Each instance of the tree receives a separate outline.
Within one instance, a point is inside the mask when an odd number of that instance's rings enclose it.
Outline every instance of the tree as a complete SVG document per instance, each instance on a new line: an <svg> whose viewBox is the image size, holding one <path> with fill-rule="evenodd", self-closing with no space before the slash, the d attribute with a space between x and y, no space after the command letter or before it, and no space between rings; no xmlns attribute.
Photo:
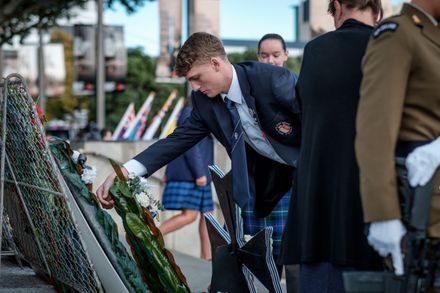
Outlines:
<svg viewBox="0 0 440 293"><path fill-rule="evenodd" d="M232 64L247 61L256 61L257 59L257 53L256 49L247 49L245 52L241 53L232 53L228 54L228 58ZM285 63L285 67L294 72L298 74L299 73L302 60L302 56L297 56L299 57L289 57L288 59Z"/></svg>
<svg viewBox="0 0 440 293"><path fill-rule="evenodd" d="M128 13L132 13L136 11L139 7L143 6L143 5L146 0L108 0L106 1L107 7L112 8L115 3L120 2L125 8L127 12ZM155 0L147 0L147 1L152 2Z"/></svg>
<svg viewBox="0 0 440 293"><path fill-rule="evenodd" d="M67 33L59 29L55 29L51 35L51 42L58 43L62 43L64 48L65 68L66 72L65 85L65 94L61 97L51 97L47 100L46 107L46 112L45 114L47 119L50 120L55 118L62 119L65 113L72 113L76 106L78 106L78 98L73 95L73 58L72 37Z"/></svg>
<svg viewBox="0 0 440 293"><path fill-rule="evenodd" d="M257 59L257 53L256 49L247 49L245 52L241 53L232 53L228 54L228 58L231 63L233 64L242 62L247 61L256 61Z"/></svg>
<svg viewBox="0 0 440 293"><path fill-rule="evenodd" d="M83 6L88 0L68 0L64 1L50 0L39 1L25 0L14 0L12 1L2 1L2 8L0 14L0 45L11 41L12 38L17 35L23 38L34 28L46 29L55 25L57 19L70 16L72 7Z"/></svg>
<svg viewBox="0 0 440 293"><path fill-rule="evenodd" d="M14 36L20 36L22 39L27 36L32 29L37 28L44 30L56 26L57 19L64 18L70 18L72 15L72 7L82 6L90 0L43 0L39 1L29 0L10 0L0 2L1 7L0 14L0 45L10 42ZM118 2L125 7L128 13L132 13L146 1L154 1L152 0L109 0L105 3L108 8L112 8L114 4Z"/></svg>

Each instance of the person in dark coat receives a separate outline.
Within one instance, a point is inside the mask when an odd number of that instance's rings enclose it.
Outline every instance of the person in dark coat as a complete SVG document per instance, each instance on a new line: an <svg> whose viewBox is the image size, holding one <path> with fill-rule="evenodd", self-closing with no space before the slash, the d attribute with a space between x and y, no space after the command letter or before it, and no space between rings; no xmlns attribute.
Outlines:
<svg viewBox="0 0 440 293"><path fill-rule="evenodd" d="M356 109L358 104L361 78L361 62L373 27L381 14L381 5L379 0L337 0L329 2L329 11L334 19L336 30L325 34L309 42L305 47L303 61L296 89L302 113L302 139L296 179L295 199L291 201L286 229L284 233L281 257L284 264L300 263L300 292L343 292L342 272L347 268L366 269L372 270L381 268L381 260L369 246L365 235L359 185L359 174L354 151Z"/></svg>
<svg viewBox="0 0 440 293"><path fill-rule="evenodd" d="M180 213L163 222L159 228L163 235L177 230L197 220L200 213L199 232L201 248L201 258L207 260L211 260L211 252L209 239L205 220L201 213L205 212L209 212L213 210L213 204L211 188L211 178L208 166L213 164L213 140L211 136L207 136L197 144L180 156L168 164L165 173L165 188L163 193L162 202L165 209L170 210L180 210ZM185 121L190 115L192 108L190 104L189 99L186 106L181 110L180 115L177 121L177 126L183 125Z"/></svg>

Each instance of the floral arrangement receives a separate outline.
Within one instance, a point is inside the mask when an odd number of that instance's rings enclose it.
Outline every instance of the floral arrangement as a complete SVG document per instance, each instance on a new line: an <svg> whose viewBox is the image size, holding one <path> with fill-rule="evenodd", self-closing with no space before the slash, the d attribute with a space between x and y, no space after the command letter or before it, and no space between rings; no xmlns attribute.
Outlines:
<svg viewBox="0 0 440 293"><path fill-rule="evenodd" d="M107 250L110 259L116 260L115 269L120 275L130 292L150 292L150 288L146 284L137 264L128 253L125 247L119 240L117 225L112 218L113 217L99 206L99 202L92 190L92 185L96 175L96 168L85 164L87 158L82 154L71 149L70 145L66 142L61 140L55 140L50 143L50 149L69 188L75 198L84 211L88 212L84 215L90 218L90 224L95 233L95 235L99 240L100 244L108 248ZM72 291L64 285L57 281L57 285L62 292Z"/></svg>
<svg viewBox="0 0 440 293"><path fill-rule="evenodd" d="M96 178L97 173L96 172L96 168L97 167L86 164L85 163L87 159L84 155L79 153L78 151L74 150L72 156L71 154L71 158L76 166L76 168L81 176L81 179L91 192L92 190L92 186Z"/></svg>
<svg viewBox="0 0 440 293"><path fill-rule="evenodd" d="M133 175L135 174L130 174L127 183L130 191L140 206L149 210L153 218L159 221L159 215L158 211L163 211L164 209L159 199L155 198L150 191L150 186L145 178L138 176Z"/></svg>
<svg viewBox="0 0 440 293"><path fill-rule="evenodd" d="M171 253L165 248L162 234L155 224L153 215L157 213L162 207L159 201L150 194L148 184L140 178L136 176L130 176L129 180L126 180L118 164L112 160L110 161L117 175L114 186L110 190L113 196L117 213L121 216L125 230L127 234L127 239L132 249L132 253L137 262L139 269L142 273L145 281L152 292L170 292L168 293L190 292L186 279Z"/></svg>

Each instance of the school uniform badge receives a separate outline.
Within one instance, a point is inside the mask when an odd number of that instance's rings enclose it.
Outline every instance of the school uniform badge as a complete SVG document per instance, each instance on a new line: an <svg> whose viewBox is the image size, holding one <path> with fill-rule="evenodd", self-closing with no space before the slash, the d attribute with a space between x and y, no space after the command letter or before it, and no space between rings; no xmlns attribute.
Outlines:
<svg viewBox="0 0 440 293"><path fill-rule="evenodd" d="M276 124L275 128L278 133L282 135L289 135L291 134L293 129L290 123L283 121Z"/></svg>

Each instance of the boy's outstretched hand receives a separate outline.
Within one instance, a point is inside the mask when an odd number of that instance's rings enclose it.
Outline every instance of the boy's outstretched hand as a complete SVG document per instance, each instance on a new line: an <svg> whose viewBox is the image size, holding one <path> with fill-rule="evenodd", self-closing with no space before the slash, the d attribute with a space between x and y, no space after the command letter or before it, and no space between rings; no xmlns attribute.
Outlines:
<svg viewBox="0 0 440 293"><path fill-rule="evenodd" d="M114 201L109 191L112 186L114 185L114 181L116 177L116 173L111 173L105 180L96 191L96 194L103 208L108 209L109 209L113 208L114 202ZM128 172L125 168L121 167L122 172L127 179L128 177Z"/></svg>

